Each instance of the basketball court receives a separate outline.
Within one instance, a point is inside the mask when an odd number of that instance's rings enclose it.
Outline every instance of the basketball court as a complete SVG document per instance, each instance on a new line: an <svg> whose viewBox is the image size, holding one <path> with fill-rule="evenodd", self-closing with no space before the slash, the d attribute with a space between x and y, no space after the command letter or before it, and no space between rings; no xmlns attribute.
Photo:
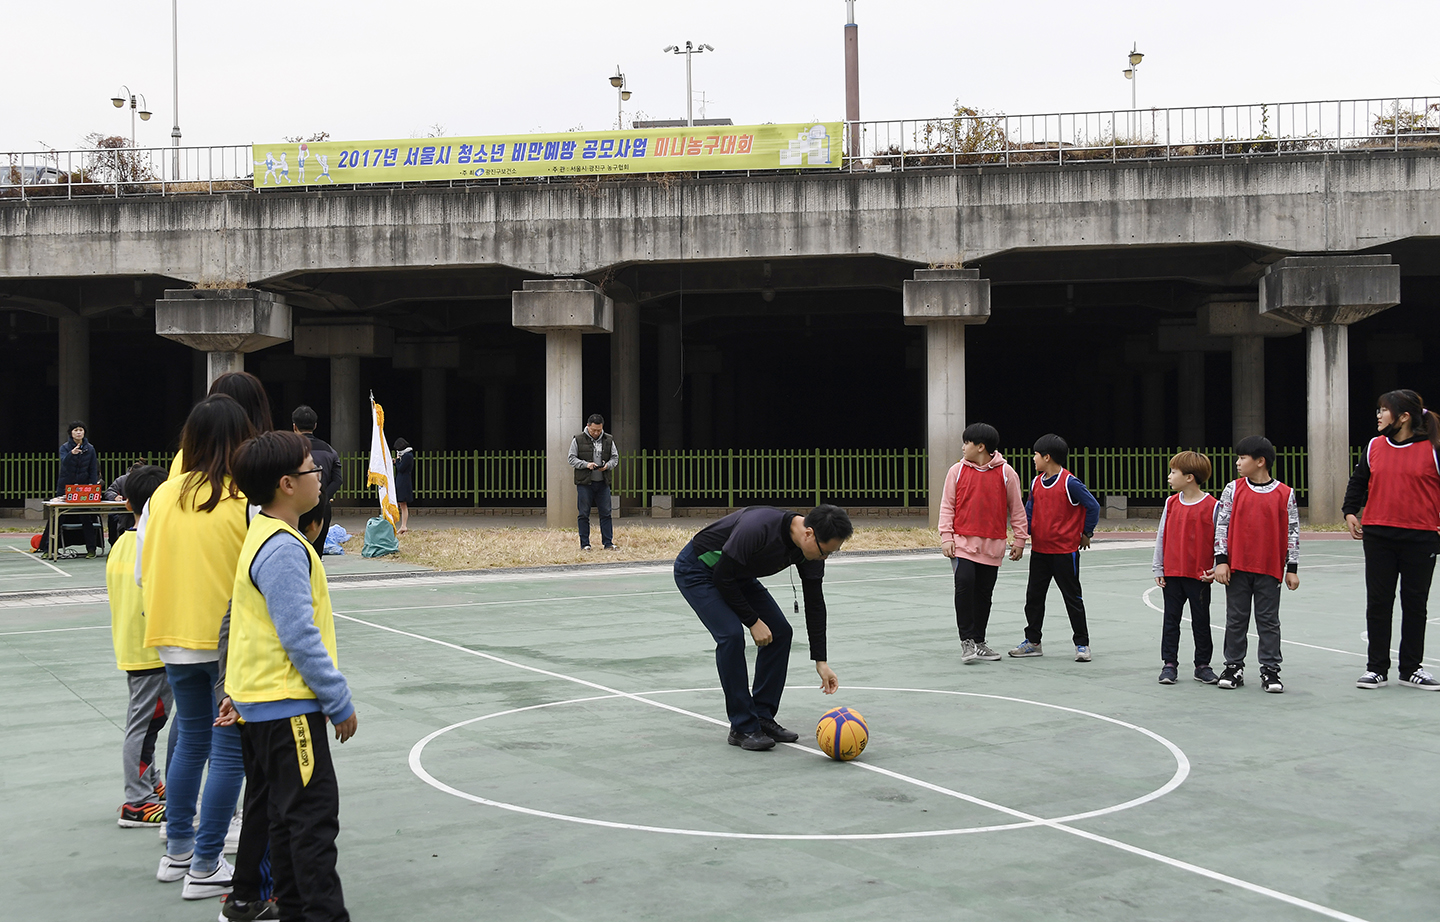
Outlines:
<svg viewBox="0 0 1440 922"><path fill-rule="evenodd" d="M1396 686L1363 692L1352 685L1364 668L1362 548L1346 539L1302 543L1301 589L1282 598L1286 694L1262 694L1251 644L1249 685L1230 692L1190 681L1158 686L1160 618L1147 541L1111 540L1082 558L1094 662L1076 664L1059 593L1051 592L1044 658L960 665L947 562L937 555L835 556L827 569L830 656L842 690L824 697L808 659L801 614L781 722L801 732L801 743L758 754L728 747L710 637L676 592L667 565L480 575L400 574L395 566L342 558L333 565L340 663L358 703L359 733L335 753L342 797L339 869L355 919L886 919L1402 919L1435 913L1434 775L1440 697ZM115 827L125 686L112 657L101 561L58 561L51 571L0 543L0 692L3 696L6 912L16 918L213 920L218 902L187 903L152 875L163 849L154 832ZM859 761L839 764L817 754L812 730L822 711L841 703L864 714L872 737ZM1003 650L1022 639L1025 562L1002 566L988 641ZM765 581L789 617L792 589L785 575ZM1211 607L1218 647L1224 590ZM1182 667L1193 651L1187 625L1181 645Z"/></svg>

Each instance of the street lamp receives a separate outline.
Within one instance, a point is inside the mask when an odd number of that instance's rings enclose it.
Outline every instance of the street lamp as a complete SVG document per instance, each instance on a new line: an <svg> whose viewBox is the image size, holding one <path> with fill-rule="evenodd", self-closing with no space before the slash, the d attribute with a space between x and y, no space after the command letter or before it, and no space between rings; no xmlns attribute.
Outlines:
<svg viewBox="0 0 1440 922"><path fill-rule="evenodd" d="M181 136L178 115L178 0L172 0L172 51L173 85L172 105L174 112L174 123L171 134L173 151L172 158L172 181L180 179L180 153L179 149Z"/></svg>
<svg viewBox="0 0 1440 922"><path fill-rule="evenodd" d="M626 79L617 64L616 73L608 79L610 84L617 89L618 100L617 105L617 130L623 130L623 102L629 100L632 94L626 87Z"/></svg>
<svg viewBox="0 0 1440 922"><path fill-rule="evenodd" d="M1138 52L1136 43L1132 43L1132 50L1129 54L1128 59L1130 66L1123 71L1124 75L1132 83L1132 110L1138 108L1136 91L1137 87L1137 76L1138 68L1144 57L1143 53Z"/></svg>
<svg viewBox="0 0 1440 922"><path fill-rule="evenodd" d="M682 54L686 56L687 106L687 126L693 126L693 106L691 56L706 51L715 51L714 47L707 44L696 45L687 40L683 49L675 45L666 46L661 53L673 53L678 55Z"/></svg>
<svg viewBox="0 0 1440 922"><path fill-rule="evenodd" d="M118 93L110 100L116 108L122 108L128 98L132 116L132 148L136 147L135 138L135 126L134 121L137 108L137 95L139 96L141 107L138 112L140 119L148 121L152 114L148 109L148 105L143 94L134 94L128 87L122 84L123 94Z"/></svg>

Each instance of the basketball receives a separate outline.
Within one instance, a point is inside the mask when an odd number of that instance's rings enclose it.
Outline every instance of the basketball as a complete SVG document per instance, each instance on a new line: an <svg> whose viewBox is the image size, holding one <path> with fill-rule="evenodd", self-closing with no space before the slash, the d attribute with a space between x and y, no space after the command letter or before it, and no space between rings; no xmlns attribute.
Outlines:
<svg viewBox="0 0 1440 922"><path fill-rule="evenodd" d="M849 761L859 756L864 750L868 741L868 727L862 715L847 707L837 707L825 713L820 719L816 732L817 745L825 754L838 761Z"/></svg>

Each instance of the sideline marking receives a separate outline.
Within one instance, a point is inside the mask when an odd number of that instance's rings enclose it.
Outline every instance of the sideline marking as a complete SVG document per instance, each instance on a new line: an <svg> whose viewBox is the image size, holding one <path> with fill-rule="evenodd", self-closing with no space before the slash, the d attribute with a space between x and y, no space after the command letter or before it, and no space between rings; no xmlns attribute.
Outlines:
<svg viewBox="0 0 1440 922"><path fill-rule="evenodd" d="M1047 820L996 804L993 809L1029 822L1102 844L1277 900L1344 922L1368 922L1364 919L1304 899L1103 836L1066 825L1056 820ZM336 617L392 633L445 647L492 661L560 679L689 716L685 710L636 695L606 688L595 683L547 670L518 663L452 643L343 615L337 613ZM884 775L896 777L886 770L860 762L848 763ZM702 719L711 722L724 723L702 715Z"/></svg>
<svg viewBox="0 0 1440 922"><path fill-rule="evenodd" d="M422 766L421 757L426 746L436 738L453 730L488 719L539 709L626 696L615 694L510 709L462 721L429 734L412 748L409 761L412 771L433 787L473 802L525 814L595 826L657 833L735 839L834 841L921 838L1007 830L1043 825L1042 821L1029 819L1021 823L992 826L882 833L785 834L739 833L655 826L609 821L539 810L481 797L456 789L436 779ZM1188 777L1190 764L1183 751L1166 739L1145 728L1103 715L1064 706L1006 696L928 689L851 686L856 691L905 692L973 697L1027 704L1083 715L1136 731L1162 743L1176 760L1176 771L1166 783L1156 790L1116 805L1056 818L1049 822L1066 822L1111 814L1142 805L1170 793ZM864 769L977 805L1003 812L1007 809L985 800L866 763L853 762L855 768ZM693 692L718 692L719 688L696 688L637 693L645 703L656 704L645 696ZM728 727L726 722L699 713L685 711L687 715L703 721ZM782 745L813 755L826 757L822 751L796 743ZM791 685L791 689L811 688Z"/></svg>
<svg viewBox="0 0 1440 922"><path fill-rule="evenodd" d="M111 625L97 625L93 626L73 627L68 628L0 632L0 636L10 636L32 634L38 634L93 630L110 629Z"/></svg>
<svg viewBox="0 0 1440 922"><path fill-rule="evenodd" d="M68 573L39 556L21 550L12 546L6 546L4 549L20 555L44 566L48 567L58 573L68 578L73 578L73 574Z"/></svg>

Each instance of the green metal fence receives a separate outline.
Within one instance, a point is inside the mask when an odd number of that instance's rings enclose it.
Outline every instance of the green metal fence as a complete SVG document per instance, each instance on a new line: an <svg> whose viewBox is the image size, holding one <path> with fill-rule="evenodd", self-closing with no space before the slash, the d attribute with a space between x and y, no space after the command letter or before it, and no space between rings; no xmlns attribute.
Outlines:
<svg viewBox="0 0 1440 922"><path fill-rule="evenodd" d="M615 493L649 505L654 495L669 495L682 502L732 507L761 502L820 502L912 506L927 504L926 451L911 449L814 449L645 450L624 455L613 480ZM536 505L545 499L544 451L470 451L416 452L415 493L417 501L477 506L488 504ZM1096 495L1123 495L1134 500L1154 500L1168 495L1168 461L1180 448L1081 447L1072 449L1068 466ZM56 453L0 454L0 501L50 497L55 487L59 461ZM368 452L341 455L345 482L336 497L343 500L365 500L375 495L367 483ZM1307 498L1306 450L1302 447L1277 447L1276 476L1295 487L1299 499ZM108 484L137 460L169 466L175 452L101 452L101 476ZM1230 447L1204 449L1215 470L1205 489L1217 494L1234 475L1234 453ZM1027 491L1035 473L1030 451L1006 455ZM1352 466L1364 449L1358 446L1351 449Z"/></svg>

